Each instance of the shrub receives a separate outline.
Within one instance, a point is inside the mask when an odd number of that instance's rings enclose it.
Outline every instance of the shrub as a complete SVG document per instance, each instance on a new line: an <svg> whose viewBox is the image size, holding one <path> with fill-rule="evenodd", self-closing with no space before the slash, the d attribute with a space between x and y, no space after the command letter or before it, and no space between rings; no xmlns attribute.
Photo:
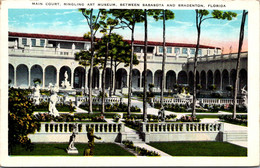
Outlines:
<svg viewBox="0 0 260 168"><path fill-rule="evenodd" d="M32 103L33 102L28 99L28 91L19 89L10 88L9 90L8 105L8 130L9 128L8 135L8 141L9 151L11 151L11 148L16 145L20 144L27 149L33 150L33 145L31 144L31 140L29 139L27 135L31 133L34 133L35 131L39 126L39 125L38 121L34 118L33 113L33 108L34 108Z"/></svg>
<svg viewBox="0 0 260 168"><path fill-rule="evenodd" d="M199 118L188 116L182 116L179 120L179 121L184 122L198 122L201 120Z"/></svg>

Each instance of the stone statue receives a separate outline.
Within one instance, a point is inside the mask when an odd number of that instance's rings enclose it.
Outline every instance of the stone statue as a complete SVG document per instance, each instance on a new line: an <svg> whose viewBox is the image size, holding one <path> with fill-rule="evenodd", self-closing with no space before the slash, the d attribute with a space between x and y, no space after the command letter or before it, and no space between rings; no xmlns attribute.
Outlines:
<svg viewBox="0 0 260 168"><path fill-rule="evenodd" d="M88 144L89 149L86 149L84 155L87 156L93 156L94 154L94 145L95 147L94 140L95 138L100 140L101 138L102 137L98 137L94 135L94 130L93 128L89 128L87 135L88 139L89 139Z"/></svg>
<svg viewBox="0 0 260 168"><path fill-rule="evenodd" d="M49 104L49 112L50 114L56 116L54 117L59 116L59 113L57 109L56 108L56 104L58 100L58 94L57 96L58 88L56 84L55 87L51 90L52 94L50 97Z"/></svg>
<svg viewBox="0 0 260 168"><path fill-rule="evenodd" d="M75 144L75 140L77 132L76 134L76 132L77 124L74 124L73 127L73 131L71 137L70 135L69 144L67 149L67 153L72 154L78 154L78 151L74 144Z"/></svg>
<svg viewBox="0 0 260 168"><path fill-rule="evenodd" d="M17 49L18 44L17 46L17 40L15 40L14 45L14 49Z"/></svg>
<svg viewBox="0 0 260 168"><path fill-rule="evenodd" d="M39 84L37 84L34 91L33 97L35 104L35 105L39 105L40 103L40 88Z"/></svg>
<svg viewBox="0 0 260 168"><path fill-rule="evenodd" d="M245 85L241 90L242 94L243 94L242 99L243 97L243 103L246 108L248 108L248 93L245 89Z"/></svg>
<svg viewBox="0 0 260 168"><path fill-rule="evenodd" d="M62 81L62 84L61 84L63 88L67 89L71 89L70 83L69 83L68 79L68 75L67 71L65 71L64 76L64 81Z"/></svg>
<svg viewBox="0 0 260 168"><path fill-rule="evenodd" d="M187 55L189 59L190 56L190 48L187 48Z"/></svg>
<svg viewBox="0 0 260 168"><path fill-rule="evenodd" d="M164 108L161 108L158 112L158 120L164 122L165 120L165 112Z"/></svg>

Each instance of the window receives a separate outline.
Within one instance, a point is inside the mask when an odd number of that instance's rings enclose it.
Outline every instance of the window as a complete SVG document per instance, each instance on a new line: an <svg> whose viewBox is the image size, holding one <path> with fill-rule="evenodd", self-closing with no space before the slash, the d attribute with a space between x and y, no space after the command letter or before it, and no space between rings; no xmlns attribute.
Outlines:
<svg viewBox="0 0 260 168"><path fill-rule="evenodd" d="M200 48L198 51L198 55L202 55L202 50Z"/></svg>
<svg viewBox="0 0 260 168"><path fill-rule="evenodd" d="M42 40L41 38L40 42L40 46L42 46L42 48L45 44L45 40Z"/></svg>
<svg viewBox="0 0 260 168"><path fill-rule="evenodd" d="M180 53L180 48L175 48L174 51L175 54Z"/></svg>
<svg viewBox="0 0 260 168"><path fill-rule="evenodd" d="M32 47L36 46L36 39L31 39L31 45Z"/></svg>
<svg viewBox="0 0 260 168"><path fill-rule="evenodd" d="M182 54L187 54L187 48L183 48L182 50Z"/></svg>
<svg viewBox="0 0 260 168"><path fill-rule="evenodd" d="M167 53L172 53L172 47L167 47Z"/></svg>
<svg viewBox="0 0 260 168"><path fill-rule="evenodd" d="M141 47L137 46L139 47L134 47L134 52L139 53L141 52Z"/></svg>
<svg viewBox="0 0 260 168"><path fill-rule="evenodd" d="M26 38L22 38L22 45L27 45L27 39Z"/></svg>
<svg viewBox="0 0 260 168"><path fill-rule="evenodd" d="M195 55L195 49L190 49L190 53L191 55Z"/></svg>
<svg viewBox="0 0 260 168"><path fill-rule="evenodd" d="M161 46L159 46L159 53L163 53L163 47Z"/></svg>

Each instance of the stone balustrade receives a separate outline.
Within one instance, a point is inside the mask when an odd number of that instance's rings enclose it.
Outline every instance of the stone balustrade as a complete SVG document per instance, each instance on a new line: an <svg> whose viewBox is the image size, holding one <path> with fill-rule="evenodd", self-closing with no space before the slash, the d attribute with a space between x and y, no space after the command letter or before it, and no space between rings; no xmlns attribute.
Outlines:
<svg viewBox="0 0 260 168"><path fill-rule="evenodd" d="M203 104L220 105L233 104L233 99L223 99L207 98L200 98L198 99L197 100L197 101ZM177 98L165 98L164 100L164 104L168 105L169 104L175 104L182 105L180 104L185 105L187 103L192 103L192 99L190 98L187 99L183 98L185 99ZM152 102L156 103L159 103L160 102L160 98L154 98L153 97ZM237 99L237 104L242 105L243 103L243 99Z"/></svg>
<svg viewBox="0 0 260 168"><path fill-rule="evenodd" d="M201 99L197 99L203 104L209 104L222 105L229 104L233 104L233 99L216 99L208 98L205 98ZM237 104L241 104L243 103L243 99L237 99Z"/></svg>
<svg viewBox="0 0 260 168"><path fill-rule="evenodd" d="M95 133L117 133L124 132L124 125L117 123L96 123L92 122L94 123L77 123L76 132L81 133L87 133L87 132L89 128L93 128ZM68 133L72 132L72 129L75 123L76 122L41 122L40 124L40 128L35 132L38 133Z"/></svg>
<svg viewBox="0 0 260 168"><path fill-rule="evenodd" d="M223 131L223 127L224 127L223 123L199 123L193 122L195 123L142 123L142 131L145 132L153 133L166 132L216 132Z"/></svg>
<svg viewBox="0 0 260 168"><path fill-rule="evenodd" d="M68 96L66 97L62 96L58 96L58 100L57 103L69 102L71 100L73 102L77 102L76 106L77 105L79 105L84 102L88 102L90 98L82 96L72 97ZM115 97L107 97L109 98L105 98L105 104L117 104L115 103L120 104L122 102L121 98ZM50 97L45 95L41 95L39 99L40 99L40 102L49 102ZM102 103L102 99L100 98L94 97L93 100L93 104L100 104ZM32 94L30 96L29 94L29 99L33 101L34 97Z"/></svg>
<svg viewBox="0 0 260 168"><path fill-rule="evenodd" d="M164 98L164 104L176 104L180 105L180 104L184 105L188 103L191 103L192 101L193 100L189 98L189 99L174 98ZM159 103L160 102L160 98L155 98L151 100L155 103Z"/></svg>
<svg viewBox="0 0 260 168"><path fill-rule="evenodd" d="M107 98L105 98L105 104L119 104L123 101L119 98L117 97L111 97L113 98L109 97ZM93 104L101 104L102 102L102 98L100 98L94 97L93 100ZM89 98L86 98L87 103L89 100Z"/></svg>
<svg viewBox="0 0 260 168"><path fill-rule="evenodd" d="M140 123L141 128L142 132L141 134L143 139L146 143L153 142L185 141L223 141L224 124L222 123L197 123L193 122L189 123L170 123L166 122L168 123Z"/></svg>

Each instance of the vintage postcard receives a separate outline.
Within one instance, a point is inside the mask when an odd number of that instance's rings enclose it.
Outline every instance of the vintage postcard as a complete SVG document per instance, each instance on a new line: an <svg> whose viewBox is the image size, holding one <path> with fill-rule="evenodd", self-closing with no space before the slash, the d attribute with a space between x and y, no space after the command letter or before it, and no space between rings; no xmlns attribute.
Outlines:
<svg viewBox="0 0 260 168"><path fill-rule="evenodd" d="M115 0L83 1L16 1L2 0L1 5L1 88L1 112L0 119L1 141L0 166L160 166L259 166L259 1L249 1L126 1Z"/></svg>

